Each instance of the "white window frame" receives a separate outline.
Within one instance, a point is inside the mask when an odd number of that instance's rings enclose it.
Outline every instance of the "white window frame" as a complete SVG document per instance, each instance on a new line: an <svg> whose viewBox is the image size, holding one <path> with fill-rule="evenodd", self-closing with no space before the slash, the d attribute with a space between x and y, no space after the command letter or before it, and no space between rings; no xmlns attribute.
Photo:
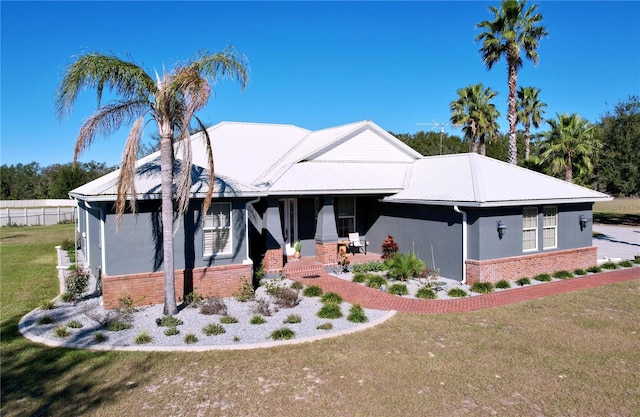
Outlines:
<svg viewBox="0 0 640 417"><path fill-rule="evenodd" d="M524 207L523 210L523 252L530 252L538 250L538 207ZM535 246L532 248L528 248L524 245L529 241L525 240L527 233L525 232L530 232L534 231L535 240L534 238ZM527 219L532 219L530 218L535 218L534 226L527 224Z"/></svg>
<svg viewBox="0 0 640 417"><path fill-rule="evenodd" d="M558 247L558 213L557 206L547 206L543 207L543 211L543 249L554 249ZM553 230L553 238L554 240L552 245L547 246L546 241L546 232ZM551 225L550 222L551 218L553 221ZM554 214L547 214L551 212Z"/></svg>
<svg viewBox="0 0 640 417"><path fill-rule="evenodd" d="M336 225L339 238L340 237L347 237L349 233L356 233L356 211L357 213L356 205L356 201L355 196L340 196L335 198L336 221ZM353 202L353 214L347 215L341 215L340 210L339 203L340 199L348 199L351 198ZM340 232L340 228L339 224L341 219L353 219L353 230L347 230L347 234L342 236Z"/></svg>
<svg viewBox="0 0 640 417"><path fill-rule="evenodd" d="M211 204L203 222L203 256L208 257L216 255L231 255L233 250L233 213L232 204L229 202L217 202ZM228 241L226 246L229 250L222 252L215 252L213 244L210 248L207 248L206 241L206 237L207 233L212 233L215 235L215 231L228 231ZM228 220L226 224L222 225L218 222L214 222L213 217L211 217L211 225L207 227L207 219L210 216L214 216L214 213L219 213L225 210L220 210L221 205L228 207ZM212 239L212 242L216 241Z"/></svg>

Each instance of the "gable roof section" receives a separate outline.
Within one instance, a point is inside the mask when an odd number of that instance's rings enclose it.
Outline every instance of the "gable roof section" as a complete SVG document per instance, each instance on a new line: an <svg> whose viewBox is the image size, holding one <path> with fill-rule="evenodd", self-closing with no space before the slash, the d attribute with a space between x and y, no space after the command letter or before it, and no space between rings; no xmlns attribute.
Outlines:
<svg viewBox="0 0 640 417"><path fill-rule="evenodd" d="M383 200L390 202L406 202L422 204L453 205L487 207L545 204L555 204L577 202L592 202L612 199L608 195L552 177L474 153L467 153L423 158L415 163L407 186L401 191Z"/></svg>

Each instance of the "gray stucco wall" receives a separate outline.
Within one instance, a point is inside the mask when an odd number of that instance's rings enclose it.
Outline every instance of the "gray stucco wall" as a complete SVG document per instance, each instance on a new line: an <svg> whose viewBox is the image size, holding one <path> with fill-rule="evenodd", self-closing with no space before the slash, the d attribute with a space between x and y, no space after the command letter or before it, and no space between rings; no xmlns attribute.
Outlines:
<svg viewBox="0 0 640 417"><path fill-rule="evenodd" d="M160 202L139 202L137 214L126 213L118 229L116 225L115 214L112 210L106 214L105 229L107 235L105 252L106 258L106 274L111 275L118 275L158 271L162 270L163 260ZM178 225L173 239L174 247L174 260L176 269L186 269L234 264L240 264L246 259L245 200L232 200L232 253L228 255L203 256L203 240L202 225L198 222L200 214L201 201L193 201L188 211ZM215 200L215 202L225 202L230 200Z"/></svg>

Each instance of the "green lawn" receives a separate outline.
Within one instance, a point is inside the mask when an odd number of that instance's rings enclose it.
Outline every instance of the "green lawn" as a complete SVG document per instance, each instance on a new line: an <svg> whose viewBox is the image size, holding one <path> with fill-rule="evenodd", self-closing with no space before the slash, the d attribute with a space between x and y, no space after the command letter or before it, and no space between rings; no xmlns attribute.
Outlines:
<svg viewBox="0 0 640 417"><path fill-rule="evenodd" d="M241 416L490 416L637 416L640 404L640 280L471 313L430 315L399 314L384 324L363 332L312 343L259 350L194 353L148 353L96 352L44 347L25 341L16 330L20 316L56 293L54 246L73 233L69 226L0 229L2 304L1 354L2 389L1 416L118 416L135 414L154 416L228 415Z"/></svg>
<svg viewBox="0 0 640 417"><path fill-rule="evenodd" d="M594 204L593 212L594 222L608 224L617 224L633 226L640 226L640 198L615 198L614 200L605 202L598 202Z"/></svg>

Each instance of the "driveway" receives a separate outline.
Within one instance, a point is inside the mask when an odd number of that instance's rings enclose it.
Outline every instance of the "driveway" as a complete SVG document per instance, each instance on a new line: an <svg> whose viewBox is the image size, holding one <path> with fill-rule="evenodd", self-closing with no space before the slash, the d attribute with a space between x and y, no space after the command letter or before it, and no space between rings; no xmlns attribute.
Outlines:
<svg viewBox="0 0 640 417"><path fill-rule="evenodd" d="M620 226L597 224L593 224L593 230L594 234L593 241L593 245L598 247L598 259L611 258L625 260L633 260L635 255L640 255L640 227L636 226Z"/></svg>

